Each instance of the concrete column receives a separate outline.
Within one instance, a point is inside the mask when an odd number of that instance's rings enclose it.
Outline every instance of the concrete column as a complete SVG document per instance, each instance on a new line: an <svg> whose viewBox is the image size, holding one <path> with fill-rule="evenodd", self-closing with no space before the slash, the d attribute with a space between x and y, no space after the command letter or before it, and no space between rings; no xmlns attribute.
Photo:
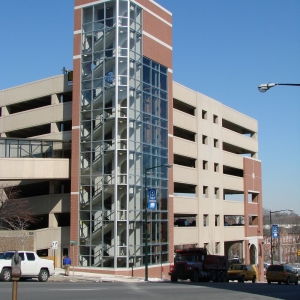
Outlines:
<svg viewBox="0 0 300 300"><path fill-rule="evenodd" d="M3 107L2 108L2 116L6 116L10 115L10 114L6 106L5 106Z"/></svg>
<svg viewBox="0 0 300 300"><path fill-rule="evenodd" d="M48 217L49 219L48 218L49 222L49 227L58 227L58 223L56 217L54 213L50 213Z"/></svg>
<svg viewBox="0 0 300 300"><path fill-rule="evenodd" d="M56 94L52 94L54 95L51 95L51 105L59 104L60 102L58 97L60 97Z"/></svg>
<svg viewBox="0 0 300 300"><path fill-rule="evenodd" d="M58 126L57 128L57 123L51 123L51 125L50 132L53 133L58 133L59 131Z"/></svg>
<svg viewBox="0 0 300 300"><path fill-rule="evenodd" d="M49 182L49 194L55 194L55 183L53 180Z"/></svg>

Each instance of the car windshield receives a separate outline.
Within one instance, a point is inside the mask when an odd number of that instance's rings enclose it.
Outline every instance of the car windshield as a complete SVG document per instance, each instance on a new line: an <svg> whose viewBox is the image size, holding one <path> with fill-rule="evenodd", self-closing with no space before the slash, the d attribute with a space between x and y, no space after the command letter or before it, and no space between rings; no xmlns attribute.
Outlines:
<svg viewBox="0 0 300 300"><path fill-rule="evenodd" d="M0 259L11 260L15 253L16 252L4 252L2 257ZM19 253L19 255L22 261L24 260L24 253Z"/></svg>
<svg viewBox="0 0 300 300"><path fill-rule="evenodd" d="M177 261L183 261L192 262L196 260L194 255L182 255L178 254L177 257Z"/></svg>
<svg viewBox="0 0 300 300"><path fill-rule="evenodd" d="M241 265L231 265L229 269L230 270L243 270L243 266Z"/></svg>
<svg viewBox="0 0 300 300"><path fill-rule="evenodd" d="M7 252L3 253L3 255L1 259L11 260L11 259L14 254L14 252Z"/></svg>
<svg viewBox="0 0 300 300"><path fill-rule="evenodd" d="M283 266L279 265L270 265L267 270L268 271L283 271Z"/></svg>

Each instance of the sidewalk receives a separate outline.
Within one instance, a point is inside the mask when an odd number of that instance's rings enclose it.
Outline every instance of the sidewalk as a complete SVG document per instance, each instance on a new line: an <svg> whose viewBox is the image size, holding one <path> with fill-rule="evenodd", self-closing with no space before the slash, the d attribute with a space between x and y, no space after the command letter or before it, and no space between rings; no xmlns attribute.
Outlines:
<svg viewBox="0 0 300 300"><path fill-rule="evenodd" d="M65 270L62 268L55 268L55 273L53 276L49 277L49 281L60 282L125 282L132 283L145 282L144 277L135 277L119 275L100 274L94 273L82 272L78 272L74 271L74 276L72 268L70 268L70 275L68 276L65 275ZM149 278L149 282L159 282L163 281L166 282L170 282L170 280L165 278L161 281L161 278ZM257 281L257 283L265 283L266 281L264 278L264 281ZM245 283L250 283L249 281Z"/></svg>
<svg viewBox="0 0 300 300"><path fill-rule="evenodd" d="M65 270L61 268L55 268L55 273L53 276L49 277L49 281L75 282L144 282L144 278L127 276L117 275L101 274L82 272L76 272L75 270L74 275L71 267L70 270L70 275L68 276L65 275ZM159 278L149 278L149 281L153 281L157 282L162 280Z"/></svg>

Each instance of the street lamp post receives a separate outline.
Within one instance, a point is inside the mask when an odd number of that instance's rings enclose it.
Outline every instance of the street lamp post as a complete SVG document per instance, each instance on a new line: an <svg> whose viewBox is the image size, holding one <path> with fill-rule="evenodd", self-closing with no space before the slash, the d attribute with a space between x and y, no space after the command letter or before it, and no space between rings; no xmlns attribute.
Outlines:
<svg viewBox="0 0 300 300"><path fill-rule="evenodd" d="M261 84L258 86L258 90L263 93L270 89L271 88L275 86L300 86L300 84L284 83L268 83L266 84ZM273 246L272 229L272 220L271 222L272 213L275 213L285 211L293 211L293 209L285 209L287 210L271 211L270 209L270 224L271 242L271 264L273 264Z"/></svg>
<svg viewBox="0 0 300 300"><path fill-rule="evenodd" d="M271 88L275 86L280 86L278 85L287 86L300 86L300 84L296 84L284 83L268 83L266 84L262 84L258 86L258 90L263 93L270 89Z"/></svg>
<svg viewBox="0 0 300 300"><path fill-rule="evenodd" d="M145 171L144 169L145 175L145 191L144 205L145 211L144 220L146 228L145 229L145 281L148 281L148 228L147 219L148 215L147 204L147 173L149 170L158 168L163 167L171 168L172 166L172 164L164 164L160 165L148 168L145 167Z"/></svg>
<svg viewBox="0 0 300 300"><path fill-rule="evenodd" d="M270 89L271 88L275 86L300 86L300 84L284 83L268 83L266 84L261 84L258 86L258 90L263 93ZM273 246L272 229L272 223L271 219L272 217L272 213L275 213L285 211L293 211L293 209L285 209L287 210L271 211L270 209L270 224L271 242L271 264L273 264Z"/></svg>
<svg viewBox="0 0 300 300"><path fill-rule="evenodd" d="M292 209L284 209L286 210L271 211L270 209L270 226L271 242L271 263L273 266L273 245L272 230L272 213L276 213L286 211L292 212L294 210Z"/></svg>

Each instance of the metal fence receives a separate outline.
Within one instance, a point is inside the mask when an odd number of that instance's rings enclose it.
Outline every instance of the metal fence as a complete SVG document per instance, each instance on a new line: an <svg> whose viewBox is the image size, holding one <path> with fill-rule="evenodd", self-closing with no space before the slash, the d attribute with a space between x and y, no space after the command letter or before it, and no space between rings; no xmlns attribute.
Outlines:
<svg viewBox="0 0 300 300"><path fill-rule="evenodd" d="M47 140L23 139L0 138L0 158L70 158L71 146L71 141Z"/></svg>

